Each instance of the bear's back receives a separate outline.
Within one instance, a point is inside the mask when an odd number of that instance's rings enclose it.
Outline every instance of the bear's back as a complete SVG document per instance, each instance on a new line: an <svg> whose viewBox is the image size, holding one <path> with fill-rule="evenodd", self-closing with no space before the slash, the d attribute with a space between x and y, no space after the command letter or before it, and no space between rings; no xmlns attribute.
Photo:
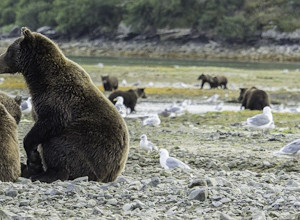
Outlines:
<svg viewBox="0 0 300 220"><path fill-rule="evenodd" d="M14 118L9 114L4 105L0 103L0 148L1 152L0 157L0 181L15 181L19 177L21 173L20 162L20 156L17 135L17 126Z"/></svg>
<svg viewBox="0 0 300 220"><path fill-rule="evenodd" d="M248 98L246 106L246 109L255 110L261 110L266 106L270 106L270 103L268 95L264 90L254 89L253 89L249 91Z"/></svg>
<svg viewBox="0 0 300 220"><path fill-rule="evenodd" d="M111 93L108 98L114 104L117 102L114 99L119 96L122 96L124 99L124 105L129 108L134 109L135 106L137 102L138 97L137 92L131 89L127 91L124 91L118 90Z"/></svg>

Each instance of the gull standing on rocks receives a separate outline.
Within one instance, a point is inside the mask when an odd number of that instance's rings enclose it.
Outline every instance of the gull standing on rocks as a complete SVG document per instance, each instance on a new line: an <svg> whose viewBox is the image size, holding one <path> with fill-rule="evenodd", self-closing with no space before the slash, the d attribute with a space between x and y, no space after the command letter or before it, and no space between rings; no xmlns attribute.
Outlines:
<svg viewBox="0 0 300 220"><path fill-rule="evenodd" d="M148 140L146 135L144 134L140 137L141 139L139 145L141 148L147 150L149 152L154 151L152 150L158 151L158 149L152 142Z"/></svg>
<svg viewBox="0 0 300 220"><path fill-rule="evenodd" d="M163 168L168 169L172 169L177 167L187 169L191 169L188 165L177 159L169 156L169 152L165 149L160 149L159 153L160 155L160 164Z"/></svg>
<svg viewBox="0 0 300 220"><path fill-rule="evenodd" d="M153 114L155 115L150 116L147 118L143 120L142 124L143 126L148 125L157 126L155 127L159 126L160 122L161 124L161 121L158 115L159 114Z"/></svg>
<svg viewBox="0 0 300 220"><path fill-rule="evenodd" d="M32 98L30 97L28 97L28 99L24 101L21 102L21 110L23 114L27 114L31 113L32 109L32 101L31 103Z"/></svg>
<svg viewBox="0 0 300 220"><path fill-rule="evenodd" d="M124 102L124 98L122 96L118 96L114 99L116 100L115 106L117 110L123 118L126 117L127 112L127 108L126 107L123 103Z"/></svg>
<svg viewBox="0 0 300 220"><path fill-rule="evenodd" d="M300 164L300 139L298 139L286 145L281 149L277 152L274 152L273 155L276 156L280 156L295 157L299 164Z"/></svg>
<svg viewBox="0 0 300 220"><path fill-rule="evenodd" d="M247 125L248 127L252 127L260 129L270 129L275 128L275 127L271 110L272 109L268 106L267 106L263 108L263 113L259 114L256 115L247 119Z"/></svg>

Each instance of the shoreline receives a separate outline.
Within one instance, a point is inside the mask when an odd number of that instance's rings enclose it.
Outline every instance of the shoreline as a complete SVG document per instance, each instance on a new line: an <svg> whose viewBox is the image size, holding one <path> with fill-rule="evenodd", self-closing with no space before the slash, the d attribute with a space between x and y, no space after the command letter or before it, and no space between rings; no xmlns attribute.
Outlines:
<svg viewBox="0 0 300 220"><path fill-rule="evenodd" d="M212 41L206 44L202 43L196 43L190 42L183 44L172 42L167 42L131 41L119 41L95 40L91 41L85 40L81 40L77 41L55 41L66 56L91 56L114 57L150 58L187 59L221 60L243 61L256 62L300 62L300 45L295 44L291 45L275 45L247 46L232 46L231 48ZM0 40L0 52L3 53L6 49L16 38Z"/></svg>

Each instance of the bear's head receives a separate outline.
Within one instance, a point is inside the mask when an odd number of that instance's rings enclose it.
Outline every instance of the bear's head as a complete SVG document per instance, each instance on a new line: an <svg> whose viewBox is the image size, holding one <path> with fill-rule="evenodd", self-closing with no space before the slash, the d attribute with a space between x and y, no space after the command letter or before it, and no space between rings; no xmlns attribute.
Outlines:
<svg viewBox="0 0 300 220"><path fill-rule="evenodd" d="M145 98L147 98L145 91L145 88L139 88L135 91L137 91L138 97Z"/></svg>
<svg viewBox="0 0 300 220"><path fill-rule="evenodd" d="M107 75L103 76L101 76L102 81L103 83L107 83L109 78L109 76Z"/></svg>
<svg viewBox="0 0 300 220"><path fill-rule="evenodd" d="M49 64L54 62L50 62L56 60L56 62L60 61L59 57L63 56L61 52L55 44L49 39L43 35L38 33L31 32L28 28L24 27L20 30L22 31L22 36L15 40L8 48L0 57L0 73L14 73L21 72L24 76L28 73L40 73L40 68L50 68L45 65L45 60L50 61ZM43 62L43 65L40 63Z"/></svg>
<svg viewBox="0 0 300 220"><path fill-rule="evenodd" d="M205 74L201 74L198 78L198 80L202 80L207 78Z"/></svg>
<svg viewBox="0 0 300 220"><path fill-rule="evenodd" d="M240 88L240 94L238 98L238 101L241 102L243 100L245 93L248 88Z"/></svg>

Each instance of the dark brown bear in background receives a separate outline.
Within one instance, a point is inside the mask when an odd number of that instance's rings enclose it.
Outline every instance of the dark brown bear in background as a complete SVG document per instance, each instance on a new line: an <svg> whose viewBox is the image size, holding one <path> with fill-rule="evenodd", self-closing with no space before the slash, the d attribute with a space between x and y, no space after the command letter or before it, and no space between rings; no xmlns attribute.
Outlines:
<svg viewBox="0 0 300 220"><path fill-rule="evenodd" d="M9 96L4 93L0 92L0 103L2 103L10 114L15 120L17 124L19 124L22 114L20 106L21 104L22 98L21 96L17 96L14 98L13 98Z"/></svg>
<svg viewBox="0 0 300 220"><path fill-rule="evenodd" d="M117 89L118 87L118 79L116 77L110 76L106 75L108 76L101 76L102 81L103 85L104 91L112 91Z"/></svg>
<svg viewBox="0 0 300 220"><path fill-rule="evenodd" d="M224 89L227 89L227 85L228 81L226 77L224 76L213 76L206 74L201 74L198 78L198 80L202 80L201 87L202 90L203 88L203 87L206 82L209 83L211 89L220 87Z"/></svg>
<svg viewBox="0 0 300 220"><path fill-rule="evenodd" d="M220 86L221 88L226 89L227 89L227 83L228 81L226 77L224 76L214 76L211 80L211 84L213 84L213 87L216 88Z"/></svg>
<svg viewBox="0 0 300 220"><path fill-rule="evenodd" d="M215 88L211 86L215 86L211 84L212 80L212 76L211 76L207 74L201 74L198 78L198 80L202 80L201 87L202 90L203 88L203 87L206 82L210 84L210 88Z"/></svg>
<svg viewBox="0 0 300 220"><path fill-rule="evenodd" d="M134 90L132 89L131 89L127 91L121 91L119 90L115 91L109 95L109 99L114 105L116 102L114 99L119 96L122 96L124 99L124 104L128 109L129 107L132 113L135 109L136 104L139 97L146 98L146 94L145 93L144 88L139 88Z"/></svg>
<svg viewBox="0 0 300 220"><path fill-rule="evenodd" d="M7 110L4 105L0 102L0 152L1 150L0 157L0 181L4 182L9 181L13 182L19 177L21 173L20 162L20 157L18 140L17 135L17 125L15 120Z"/></svg>
<svg viewBox="0 0 300 220"><path fill-rule="evenodd" d="M37 115L37 120L24 139L24 146L27 156L27 166L25 170L29 171L31 179L46 182L52 182L58 179L63 180L73 179L84 176L88 176L89 180L107 182L114 181L123 169L127 159L129 147L129 138L126 124L113 105L96 87L92 82L88 74L77 64L66 58L55 44L48 38L40 34L31 32L28 28L22 28L22 36L9 46L6 52L0 56L0 73L11 73L22 72L32 97L34 109ZM42 166L37 147L41 144L42 148L41 152L47 169L38 173L31 172Z"/></svg>
<svg viewBox="0 0 300 220"><path fill-rule="evenodd" d="M253 88L240 88L240 96L238 97L238 101L242 103L241 107L244 107L245 109L256 110L264 110L262 109L266 106L270 106L270 102L268 94L265 91L257 89L256 87L251 87Z"/></svg>

